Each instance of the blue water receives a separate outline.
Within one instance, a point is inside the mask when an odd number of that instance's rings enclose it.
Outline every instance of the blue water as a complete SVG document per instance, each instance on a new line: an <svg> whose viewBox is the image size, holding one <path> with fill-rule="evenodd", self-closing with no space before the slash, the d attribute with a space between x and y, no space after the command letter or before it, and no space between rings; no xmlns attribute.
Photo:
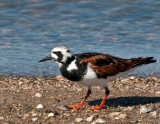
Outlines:
<svg viewBox="0 0 160 124"><path fill-rule="evenodd" d="M38 63L38 61L50 53L53 47L61 45L69 47L73 53L88 52L101 52L124 58L129 58L143 56L145 57L152 56L159 60L160 56L160 0L22 0L1 0L0 3L0 75L12 76L14 75L31 76L55 75L60 74L57 64L52 62ZM137 70L133 74L145 75L148 74L160 74L160 63L158 62L155 64L148 65Z"/></svg>

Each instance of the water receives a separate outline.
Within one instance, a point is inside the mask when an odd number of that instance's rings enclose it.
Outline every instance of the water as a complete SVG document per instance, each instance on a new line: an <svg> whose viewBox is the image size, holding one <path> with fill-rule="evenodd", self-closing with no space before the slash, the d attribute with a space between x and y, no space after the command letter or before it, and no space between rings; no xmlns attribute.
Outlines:
<svg viewBox="0 0 160 124"><path fill-rule="evenodd" d="M88 52L101 52L124 58L129 58L143 56L145 57L152 56L159 60L160 56L160 0L114 0L99 0L101 1L93 0L40 0L1 0L0 3L0 69L0 75L13 76L13 75L28 76L32 76L55 75L60 74L57 64L52 62L38 63L38 61L50 53L53 47L61 45L65 45L71 49L73 53ZM160 74L160 63L158 62L155 64L151 64L137 70L133 74L143 75L148 74Z"/></svg>

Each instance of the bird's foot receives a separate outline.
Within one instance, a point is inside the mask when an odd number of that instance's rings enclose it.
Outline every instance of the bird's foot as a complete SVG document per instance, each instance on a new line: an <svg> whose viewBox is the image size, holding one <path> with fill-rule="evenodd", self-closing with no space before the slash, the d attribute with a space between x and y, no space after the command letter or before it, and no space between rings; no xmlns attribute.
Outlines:
<svg viewBox="0 0 160 124"><path fill-rule="evenodd" d="M88 109L90 110L99 110L104 106L95 106L90 108Z"/></svg>
<svg viewBox="0 0 160 124"><path fill-rule="evenodd" d="M78 109L86 107L83 105L78 104L80 105L69 105L68 108L72 109L76 109L74 108Z"/></svg>

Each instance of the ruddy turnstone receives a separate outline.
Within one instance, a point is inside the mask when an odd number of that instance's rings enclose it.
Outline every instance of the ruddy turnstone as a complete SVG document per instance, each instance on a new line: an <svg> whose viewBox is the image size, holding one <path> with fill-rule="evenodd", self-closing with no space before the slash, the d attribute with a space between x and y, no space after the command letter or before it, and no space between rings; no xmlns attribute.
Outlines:
<svg viewBox="0 0 160 124"><path fill-rule="evenodd" d="M148 64L157 62L151 57L144 58L142 57L137 58L125 59L120 58L105 54L99 53L84 53L76 54L72 55L71 51L66 47L64 46L54 47L50 55L46 57L39 61L39 62L43 62L48 60L52 60L58 63L61 72L64 77L72 81L79 83L88 87L88 91L86 96L84 98L80 103L79 105L70 105L69 108L78 108L82 107L84 103L91 93L91 86L100 86L104 88L105 90L105 96L99 106L92 107L91 109L95 109L98 110L102 108L110 92L107 85L107 82L111 81L117 78L125 75L139 67Z"/></svg>

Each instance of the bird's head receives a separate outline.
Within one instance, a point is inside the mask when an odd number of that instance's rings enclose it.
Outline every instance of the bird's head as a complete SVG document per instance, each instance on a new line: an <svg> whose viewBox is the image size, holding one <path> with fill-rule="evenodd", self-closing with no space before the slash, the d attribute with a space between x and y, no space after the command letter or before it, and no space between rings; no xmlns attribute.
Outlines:
<svg viewBox="0 0 160 124"><path fill-rule="evenodd" d="M50 54L51 55L49 55L38 62L44 62L45 61L52 60L60 64L65 63L68 59L69 58L73 57L72 56L71 52L70 51L67 47L63 46L61 46L57 47L53 48L53 49Z"/></svg>

